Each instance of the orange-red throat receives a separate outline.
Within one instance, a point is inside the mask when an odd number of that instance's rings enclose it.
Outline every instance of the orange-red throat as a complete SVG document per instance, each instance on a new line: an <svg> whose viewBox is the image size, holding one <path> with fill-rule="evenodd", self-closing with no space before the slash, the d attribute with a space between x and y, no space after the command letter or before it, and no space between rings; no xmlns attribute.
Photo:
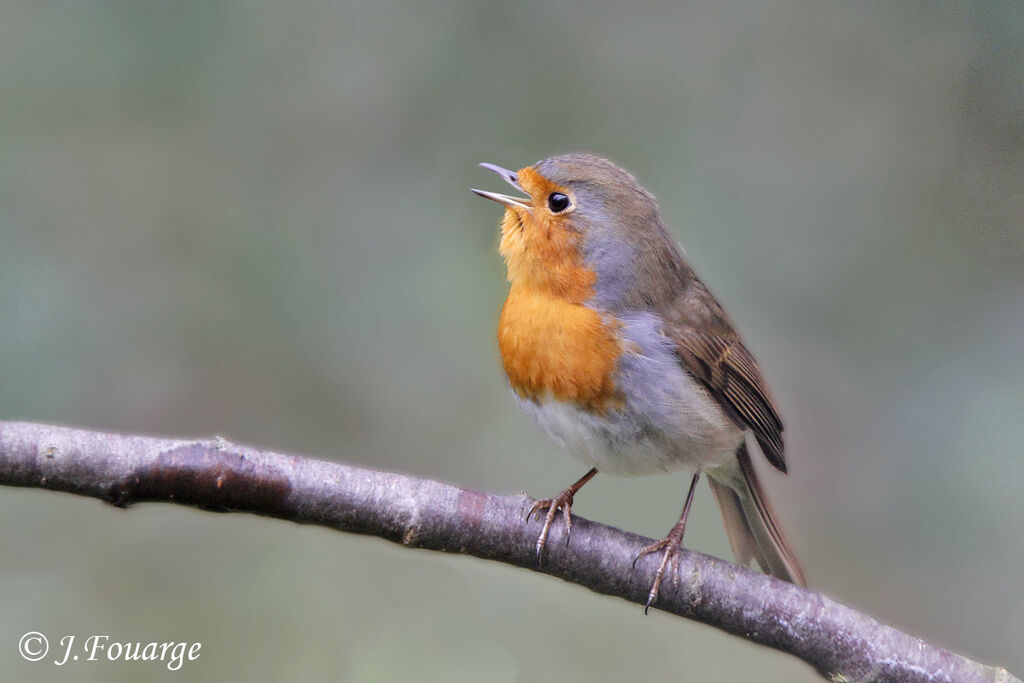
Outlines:
<svg viewBox="0 0 1024 683"><path fill-rule="evenodd" d="M571 189L546 179L531 166L513 173L487 165L529 196L528 200L476 191L480 195L506 204L506 211L502 221L499 251L506 263L509 291L499 319L498 340L503 364L513 389L522 397L537 400L549 398L605 409L616 400L614 376L621 348L615 332L615 322L583 304L592 297L597 275L585 265L582 255L583 231L573 221L573 211L554 213L548 208L548 198L555 192L571 197Z"/></svg>
<svg viewBox="0 0 1024 683"><path fill-rule="evenodd" d="M546 199L553 193L569 194L570 190L548 180L528 166L516 173L519 184L530 197L530 208L508 205L501 226L501 237L499 251L506 263L508 280L512 287L523 286L541 290L546 293L574 304L581 304L592 296L596 275L584 265L582 258L582 231L572 223L573 212L553 213L547 206Z"/></svg>

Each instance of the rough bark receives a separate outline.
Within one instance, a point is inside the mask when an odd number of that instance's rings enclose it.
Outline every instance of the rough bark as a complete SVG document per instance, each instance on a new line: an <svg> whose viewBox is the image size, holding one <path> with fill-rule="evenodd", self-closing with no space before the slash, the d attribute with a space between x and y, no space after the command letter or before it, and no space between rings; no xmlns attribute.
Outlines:
<svg viewBox="0 0 1024 683"><path fill-rule="evenodd" d="M640 562L634 570L630 563L651 540L575 516L571 544L565 546L562 525L556 525L539 568L533 551L539 525L523 523L532 502L526 497L485 494L426 479L252 449L220 440L177 440L103 433L37 424L0 422L0 484L49 489L98 498L119 507L147 501L171 502L217 511L247 512L384 538L406 546L470 555L534 570L643 605L652 581L656 562ZM814 592L691 550L682 552L677 586L667 580L655 607L799 657L832 681L955 682L994 681L1022 683L1003 668L988 666L937 647Z"/></svg>

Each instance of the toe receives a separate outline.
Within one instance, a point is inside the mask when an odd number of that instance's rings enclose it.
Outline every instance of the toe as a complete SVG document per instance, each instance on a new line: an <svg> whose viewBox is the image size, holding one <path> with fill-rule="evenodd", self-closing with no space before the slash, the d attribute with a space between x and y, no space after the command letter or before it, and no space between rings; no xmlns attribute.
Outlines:
<svg viewBox="0 0 1024 683"><path fill-rule="evenodd" d="M533 515L541 510L545 509L550 506L551 502L548 498L544 500L539 500L535 502L528 512L526 516L526 521L528 524Z"/></svg>

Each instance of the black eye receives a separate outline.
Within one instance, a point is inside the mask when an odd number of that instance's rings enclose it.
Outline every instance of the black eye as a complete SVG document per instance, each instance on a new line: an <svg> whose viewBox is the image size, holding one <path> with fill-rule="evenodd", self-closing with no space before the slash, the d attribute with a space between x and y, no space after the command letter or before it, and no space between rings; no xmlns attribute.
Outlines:
<svg viewBox="0 0 1024 683"><path fill-rule="evenodd" d="M570 202L569 198L564 194L555 192L549 195L548 200L548 204L551 211L555 213L558 213L564 210L569 206Z"/></svg>

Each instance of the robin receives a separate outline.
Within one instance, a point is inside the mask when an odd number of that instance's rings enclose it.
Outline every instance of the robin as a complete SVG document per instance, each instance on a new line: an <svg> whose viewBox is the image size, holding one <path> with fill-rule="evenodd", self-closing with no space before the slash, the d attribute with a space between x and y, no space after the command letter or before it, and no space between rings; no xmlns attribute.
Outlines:
<svg viewBox="0 0 1024 683"><path fill-rule="evenodd" d="M706 473L738 562L745 565L754 559L765 573L805 586L804 575L759 484L746 444L746 433L752 433L766 459L777 469L786 473L781 421L757 365L714 296L688 266L662 220L654 197L630 174L606 159L578 153L549 158L515 172L490 164L481 164L527 196L520 197L473 189L474 193L505 205L499 250L506 264L509 291L500 316L497 336L503 366L518 402L556 443L592 468L555 497L537 502L527 516L547 512L535 547L539 561L557 513L562 510L568 539L574 495L599 472L630 476L689 470L694 472L680 518L664 539L642 550L634 561L660 551L661 558L646 606L654 605L670 560L675 568L697 482Z"/></svg>

